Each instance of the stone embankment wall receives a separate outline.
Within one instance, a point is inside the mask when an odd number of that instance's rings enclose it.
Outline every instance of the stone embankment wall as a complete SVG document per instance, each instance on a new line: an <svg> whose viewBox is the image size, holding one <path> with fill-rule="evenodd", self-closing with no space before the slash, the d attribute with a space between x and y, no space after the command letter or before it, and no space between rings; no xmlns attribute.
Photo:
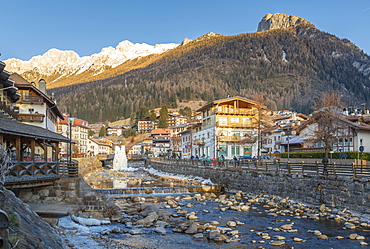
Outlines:
<svg viewBox="0 0 370 249"><path fill-rule="evenodd" d="M365 214L370 214L370 183L368 179L359 179L342 178L334 179L329 176L328 178L295 174L269 173L255 172L244 169L226 169L214 167L186 165L173 165L156 162L147 161L147 165L164 172L203 177L203 178L208 179L217 184L222 185L228 189L233 190L240 190L256 194L265 194L286 197L308 204L315 205L325 204L326 206L340 209L347 208Z"/></svg>

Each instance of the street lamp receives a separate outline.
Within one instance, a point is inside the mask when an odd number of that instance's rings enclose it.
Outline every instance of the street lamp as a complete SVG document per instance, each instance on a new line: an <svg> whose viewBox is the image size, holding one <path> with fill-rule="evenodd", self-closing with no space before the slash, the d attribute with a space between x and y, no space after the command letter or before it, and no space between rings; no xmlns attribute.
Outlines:
<svg viewBox="0 0 370 249"><path fill-rule="evenodd" d="M283 132L281 132L281 136L283 136L287 135L287 143L288 147L287 145L288 157L288 162L290 158L290 135L296 136L294 135L296 135L296 131L293 130L292 132L291 129L288 129L286 134L283 130Z"/></svg>
<svg viewBox="0 0 370 249"><path fill-rule="evenodd" d="M70 117L68 118L69 130L69 137L70 141L69 148L69 163L73 162L72 161L72 127L74 120L74 119Z"/></svg>

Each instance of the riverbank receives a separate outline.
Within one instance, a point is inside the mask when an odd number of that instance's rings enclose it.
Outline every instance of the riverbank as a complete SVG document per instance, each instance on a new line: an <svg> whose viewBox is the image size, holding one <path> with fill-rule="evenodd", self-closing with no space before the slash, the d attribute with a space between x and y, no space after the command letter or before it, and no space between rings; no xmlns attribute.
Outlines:
<svg viewBox="0 0 370 249"><path fill-rule="evenodd" d="M98 226L84 226L77 235L89 235L97 243L103 242L107 243L104 248L157 248L165 249L182 248L273 248L278 245L284 248L362 248L368 244L370 237L369 229L370 225L367 215L356 214L346 209L331 208L324 205L312 206L286 198L262 194L255 194L238 190L231 193L219 195L206 193L189 195L137 196L122 198L108 197L122 210L122 221L115 223ZM63 219L68 223L68 217Z"/></svg>

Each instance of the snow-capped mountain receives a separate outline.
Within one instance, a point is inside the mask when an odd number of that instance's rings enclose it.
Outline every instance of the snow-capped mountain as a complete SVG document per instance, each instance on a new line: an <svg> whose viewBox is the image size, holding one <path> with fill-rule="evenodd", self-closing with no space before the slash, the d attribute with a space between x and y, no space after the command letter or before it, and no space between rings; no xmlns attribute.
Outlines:
<svg viewBox="0 0 370 249"><path fill-rule="evenodd" d="M12 58L5 61L7 71L14 72L21 74L28 71L38 72L39 74L47 76L57 74L64 76L75 74L79 74L87 70L95 71L95 74L100 74L107 68L113 68L125 62L125 61L152 54L159 54L165 52L178 46L179 44L170 43L166 44L149 45L144 43L133 43L127 40L126 40L119 43L115 48L110 46L102 49L100 53L92 54L94 55L80 57L75 51L63 51L54 48L49 50L42 55L34 56L28 61L23 61L18 59Z"/></svg>

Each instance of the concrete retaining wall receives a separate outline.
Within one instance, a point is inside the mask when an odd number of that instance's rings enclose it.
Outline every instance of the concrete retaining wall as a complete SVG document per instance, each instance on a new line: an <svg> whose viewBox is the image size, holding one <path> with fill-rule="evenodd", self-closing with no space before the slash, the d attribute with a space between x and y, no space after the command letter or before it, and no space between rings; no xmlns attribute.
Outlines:
<svg viewBox="0 0 370 249"><path fill-rule="evenodd" d="M265 194L286 197L308 204L315 205L325 204L326 206L338 208L346 208L366 214L370 214L370 183L368 179L364 179L358 180L346 178L336 179L332 178L326 179L321 177L292 174L261 173L246 170L234 169L223 169L204 166L203 167L190 165L172 165L148 161L147 164L158 170L170 173L198 176L208 179L217 184L222 185L230 189L240 190L256 194Z"/></svg>

